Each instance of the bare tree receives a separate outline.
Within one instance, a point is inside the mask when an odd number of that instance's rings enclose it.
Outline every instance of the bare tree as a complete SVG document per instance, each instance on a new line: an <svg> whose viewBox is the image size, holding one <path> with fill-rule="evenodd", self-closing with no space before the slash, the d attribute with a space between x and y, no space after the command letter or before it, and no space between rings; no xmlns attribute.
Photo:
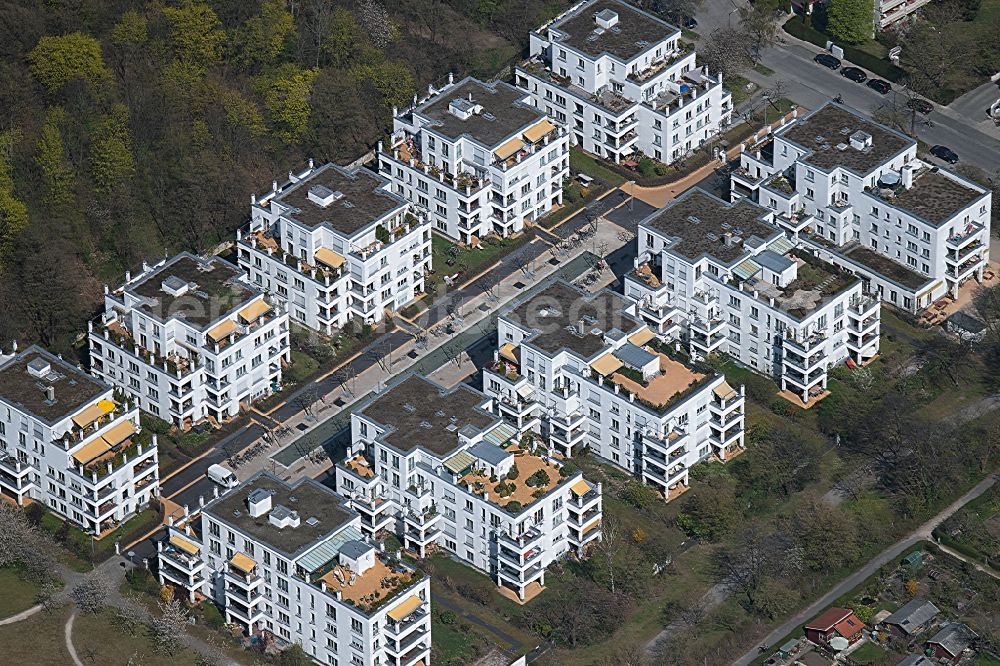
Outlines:
<svg viewBox="0 0 1000 666"><path fill-rule="evenodd" d="M95 572L86 577L72 589L71 596L77 607L84 613L96 614L104 607L110 589L110 585L106 578L100 572Z"/></svg>
<svg viewBox="0 0 1000 666"><path fill-rule="evenodd" d="M58 594L62 588L56 583L50 580L42 584L37 591L35 598L35 602L41 606L45 612L50 613L58 607Z"/></svg>
<svg viewBox="0 0 1000 666"><path fill-rule="evenodd" d="M488 300L495 303L499 301L499 289L501 282L499 275L491 271L484 276L481 280L483 290Z"/></svg>
<svg viewBox="0 0 1000 666"><path fill-rule="evenodd" d="M531 262L526 253L527 252L518 252L513 256L512 260L516 268L522 271L526 278L532 278L534 274L530 267Z"/></svg>
<svg viewBox="0 0 1000 666"><path fill-rule="evenodd" d="M375 0L363 0L359 3L357 12L359 20L371 39L374 46L381 49L387 47L395 38L398 32L390 17L388 12L384 6Z"/></svg>
<svg viewBox="0 0 1000 666"><path fill-rule="evenodd" d="M136 635L139 628L146 624L149 619L149 615L145 609L132 598L126 597L115 607L115 622L121 631L129 635Z"/></svg>
<svg viewBox="0 0 1000 666"><path fill-rule="evenodd" d="M185 633L185 626L188 620L188 613L181 603L175 599L165 603L163 602L158 603L161 614L150 623L150 629L156 650L162 654L172 656L180 649Z"/></svg>
<svg viewBox="0 0 1000 666"><path fill-rule="evenodd" d="M294 400L294 404L304 412L307 416L314 417L313 405L322 398L321 390L314 384L312 384L300 391Z"/></svg>
<svg viewBox="0 0 1000 666"><path fill-rule="evenodd" d="M0 567L16 565L21 567L35 580L44 580L49 577L54 566L54 554L56 546L50 537L30 522L22 510L5 502L0 502Z"/></svg>
<svg viewBox="0 0 1000 666"><path fill-rule="evenodd" d="M763 597L761 593L769 582L794 572L800 571L802 567L802 551L787 535L780 533L767 534L758 529L751 527L740 533L732 544L720 551L714 559L719 581L733 591L741 594L747 609L758 610Z"/></svg>
<svg viewBox="0 0 1000 666"><path fill-rule="evenodd" d="M442 347L447 359L454 362L459 367L461 367L464 359L464 353L465 351L460 344L454 341L450 341Z"/></svg>
<svg viewBox="0 0 1000 666"><path fill-rule="evenodd" d="M635 235L632 231L624 230L617 234L618 239L624 243L629 243L635 239Z"/></svg>

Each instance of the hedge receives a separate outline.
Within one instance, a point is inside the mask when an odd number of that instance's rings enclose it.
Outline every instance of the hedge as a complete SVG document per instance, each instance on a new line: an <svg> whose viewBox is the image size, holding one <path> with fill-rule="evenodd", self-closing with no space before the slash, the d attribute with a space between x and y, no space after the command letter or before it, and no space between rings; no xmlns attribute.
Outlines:
<svg viewBox="0 0 1000 666"><path fill-rule="evenodd" d="M803 22L802 18L794 17L786 22L783 27L786 32L795 37L825 48L828 41L832 42L843 49L845 58L849 61L864 68L881 77L892 82L897 82L906 74L905 70L885 60L876 57L847 44L840 43Z"/></svg>

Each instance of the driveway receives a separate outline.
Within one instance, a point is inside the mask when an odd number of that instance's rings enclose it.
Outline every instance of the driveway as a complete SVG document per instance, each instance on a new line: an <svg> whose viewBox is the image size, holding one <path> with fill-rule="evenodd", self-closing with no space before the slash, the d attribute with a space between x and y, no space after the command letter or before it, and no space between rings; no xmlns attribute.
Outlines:
<svg viewBox="0 0 1000 666"><path fill-rule="evenodd" d="M1000 85L996 82L987 82L975 89L966 93L941 110L945 115L953 116L963 120L985 134L1000 139L1000 128L987 115L991 105L1000 99Z"/></svg>

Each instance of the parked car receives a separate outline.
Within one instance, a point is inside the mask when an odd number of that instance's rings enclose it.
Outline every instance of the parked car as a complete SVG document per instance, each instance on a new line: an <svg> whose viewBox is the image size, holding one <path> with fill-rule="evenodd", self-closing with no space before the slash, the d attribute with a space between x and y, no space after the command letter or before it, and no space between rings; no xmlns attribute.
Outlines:
<svg viewBox="0 0 1000 666"><path fill-rule="evenodd" d="M691 30L695 29L698 25L697 20L693 17L684 17L682 20L682 27Z"/></svg>
<svg viewBox="0 0 1000 666"><path fill-rule="evenodd" d="M955 164L959 161L959 157L954 151L947 147L942 145L934 145L930 150L931 154L936 157L951 164Z"/></svg>
<svg viewBox="0 0 1000 666"><path fill-rule="evenodd" d="M208 469L206 476L212 481L222 486L227 489L235 487L240 484L237 478L233 472L218 464L211 464Z"/></svg>
<svg viewBox="0 0 1000 666"><path fill-rule="evenodd" d="M907 101L906 106L911 109L921 114L926 115L933 111L933 105L926 100L918 98L913 98Z"/></svg>
<svg viewBox="0 0 1000 666"><path fill-rule="evenodd" d="M829 54L821 53L815 56L814 61L819 64L832 70L836 70L840 68L842 62L837 58Z"/></svg>
<svg viewBox="0 0 1000 666"><path fill-rule="evenodd" d="M882 95L887 95L892 89L891 84L881 79L869 79L866 84L868 87Z"/></svg>
<svg viewBox="0 0 1000 666"><path fill-rule="evenodd" d="M857 83L864 83L868 78L867 74L859 68L855 67L846 67L841 70L841 74L846 78Z"/></svg>

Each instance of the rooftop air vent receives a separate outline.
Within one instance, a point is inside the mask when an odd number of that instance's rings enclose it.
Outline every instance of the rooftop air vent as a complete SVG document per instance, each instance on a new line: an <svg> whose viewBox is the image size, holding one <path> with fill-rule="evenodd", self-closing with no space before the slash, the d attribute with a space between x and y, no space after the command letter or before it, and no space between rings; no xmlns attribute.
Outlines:
<svg viewBox="0 0 1000 666"><path fill-rule="evenodd" d="M609 8L606 8L595 14L595 21L598 26L605 29L609 29L617 25L619 20L619 17L617 12Z"/></svg>
<svg viewBox="0 0 1000 666"><path fill-rule="evenodd" d="M299 501L296 495L289 495L288 499L290 503L296 503Z"/></svg>
<svg viewBox="0 0 1000 666"><path fill-rule="evenodd" d="M346 209L350 209L354 207L354 204L350 201L344 201L341 205L343 206L342 207Z"/></svg>
<svg viewBox="0 0 1000 666"><path fill-rule="evenodd" d="M481 116L484 120L492 122L492 121L497 120L496 119L495 115L489 112L484 112Z"/></svg>
<svg viewBox="0 0 1000 666"><path fill-rule="evenodd" d="M438 418L442 418L446 416L446 413L442 410L438 410L435 414Z"/></svg>
<svg viewBox="0 0 1000 666"><path fill-rule="evenodd" d="M848 144L843 143L839 143L836 147L838 151L844 151L848 149L849 148Z"/></svg>
<svg viewBox="0 0 1000 666"><path fill-rule="evenodd" d="M848 127L842 127L839 131L840 134L845 136L850 134L851 132L850 128Z"/></svg>
<svg viewBox="0 0 1000 666"><path fill-rule="evenodd" d="M872 137L869 133L859 130L850 135L850 145L857 150L861 151L872 146Z"/></svg>
<svg viewBox="0 0 1000 666"><path fill-rule="evenodd" d="M314 516L311 516L306 520L306 524L311 527L313 527L319 524L319 519Z"/></svg>
<svg viewBox="0 0 1000 666"><path fill-rule="evenodd" d="M718 235L712 232L708 232L707 234L706 232L706 238L711 241L716 241L720 238L719 237Z"/></svg>
<svg viewBox="0 0 1000 666"><path fill-rule="evenodd" d="M589 42L595 42L599 37L601 33L594 31L586 37L586 41Z"/></svg>
<svg viewBox="0 0 1000 666"><path fill-rule="evenodd" d="M39 357L34 359L27 364L27 370L29 374L35 377L42 378L48 375L51 369L50 363L46 359Z"/></svg>
<svg viewBox="0 0 1000 666"><path fill-rule="evenodd" d="M822 135L818 135L814 136L814 141L817 143L821 143L825 142L825 137Z"/></svg>
<svg viewBox="0 0 1000 666"><path fill-rule="evenodd" d="M722 222L719 226L723 229L728 230L732 228L731 224L727 222Z"/></svg>
<svg viewBox="0 0 1000 666"><path fill-rule="evenodd" d="M453 423L451 423L446 426L446 430L449 432L454 432L458 430L458 426Z"/></svg>
<svg viewBox="0 0 1000 666"><path fill-rule="evenodd" d="M462 120L467 120L477 113L481 112L482 107L473 102L470 95L470 99L462 98L457 98L452 100L449 104L449 112L454 116Z"/></svg>
<svg viewBox="0 0 1000 666"><path fill-rule="evenodd" d="M420 423L420 427L426 429L430 429L434 426L428 421L425 420Z"/></svg>
<svg viewBox="0 0 1000 666"><path fill-rule="evenodd" d="M645 48L649 46L650 44L648 41L644 40L639 40L635 42L635 45L639 47L640 48Z"/></svg>
<svg viewBox="0 0 1000 666"><path fill-rule="evenodd" d="M322 207L325 207L340 199L344 196L342 192L338 191L334 191L323 185L318 184L309 188L308 193L309 200Z"/></svg>
<svg viewBox="0 0 1000 666"><path fill-rule="evenodd" d="M700 218L694 215L691 215L686 218L689 223L694 224L698 224L701 222Z"/></svg>
<svg viewBox="0 0 1000 666"><path fill-rule="evenodd" d="M414 413L416 411L416 407L413 405L409 403L404 403L403 408L406 412L410 413Z"/></svg>

